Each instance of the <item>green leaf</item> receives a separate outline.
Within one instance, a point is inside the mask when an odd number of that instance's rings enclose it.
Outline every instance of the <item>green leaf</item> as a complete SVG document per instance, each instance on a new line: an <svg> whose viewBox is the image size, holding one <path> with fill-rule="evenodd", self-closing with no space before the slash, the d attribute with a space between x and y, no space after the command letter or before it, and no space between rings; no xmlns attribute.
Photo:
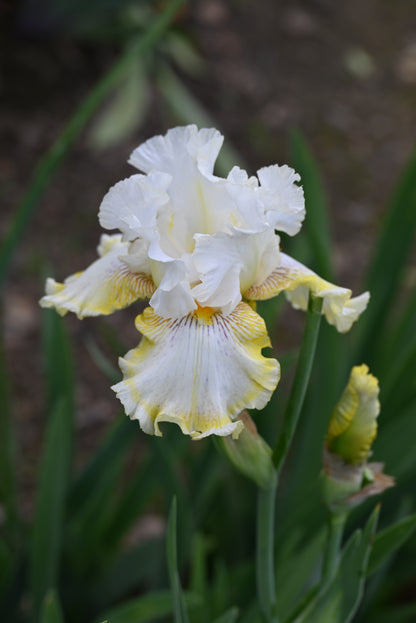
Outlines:
<svg viewBox="0 0 416 623"><path fill-rule="evenodd" d="M52 412L47 426L44 452L40 468L39 481L36 504L35 519L32 537L30 556L30 585L33 599L35 620L37 620L42 602L47 590L56 585L61 548L61 539L65 499L67 490L71 452L72 430L72 415L65 400L60 400Z"/></svg>
<svg viewBox="0 0 416 623"><path fill-rule="evenodd" d="M264 619L260 612L257 602L255 601L247 607L240 618L239 623L264 623Z"/></svg>
<svg viewBox="0 0 416 623"><path fill-rule="evenodd" d="M115 383L121 380L121 373L119 369L107 358L97 344L97 342L91 337L93 336L88 336L85 341L85 345L91 358L97 367L107 378L111 383Z"/></svg>
<svg viewBox="0 0 416 623"><path fill-rule="evenodd" d="M291 537L293 541L288 547L286 543L281 543L281 548L278 553L279 566L277 570L276 579L277 600L279 611L283 618L288 615L293 608L293 604L298 603L310 580L316 573L320 563L325 542L326 532L324 528L319 531L306 544L302 533L296 534L295 526L292 526Z"/></svg>
<svg viewBox="0 0 416 623"><path fill-rule="evenodd" d="M139 58L127 68L127 71L112 99L94 121L88 136L88 142L94 149L105 149L113 146L133 133L142 122L149 103L149 87L145 72L145 68L142 60Z"/></svg>
<svg viewBox="0 0 416 623"><path fill-rule="evenodd" d="M0 440L1 445L0 450L0 499L3 506L5 530L7 534L10 543L15 543L18 529L17 483L16 482L16 447L14 431L12 425L9 397L9 385L4 354L4 348L2 336L1 335L0 350ZM0 575L1 579L4 577Z"/></svg>
<svg viewBox="0 0 416 623"><path fill-rule="evenodd" d="M414 457L414 440L416 433L416 420L415 415L416 405L416 401L401 412L393 412L392 416L380 427L378 436L373 446L374 455L388 465L388 471L394 475L402 485L409 480L413 481L415 464Z"/></svg>
<svg viewBox="0 0 416 623"><path fill-rule="evenodd" d="M326 194L317 163L309 147L301 133L296 129L290 133L292 153L292 164L301 177L301 184L304 190L306 214L303 232L311 252L310 256L311 266L322 277L332 282L336 281L333 265L333 252L330 237L330 221ZM316 357L320 361L318 385L326 384L326 391L321 393L321 406L320 411L325 417L326 411L331 409L336 397L337 388L339 388L343 368L342 364L344 357L341 338L334 328L325 326L322 329ZM308 441L309 447L318 447L310 442L310 434L313 430L306 434ZM322 438L322 432L317 429L317 437Z"/></svg>
<svg viewBox="0 0 416 623"><path fill-rule="evenodd" d="M237 607L232 607L214 620L213 623L233 623L237 620L239 613L239 611Z"/></svg>
<svg viewBox="0 0 416 623"><path fill-rule="evenodd" d="M82 564L88 564L89 560L105 557L112 544L107 542L105 536L113 520L114 515L117 511L118 496L117 495L123 467L127 460L129 451L136 438L133 434L126 435L128 424L130 432L135 425L125 418L122 424L117 423L116 427L117 435L110 435L108 443L93 459L92 464L87 468L86 481L90 478L92 473L96 473L96 478L82 504L74 508L69 527L71 538L77 547L71 547ZM109 446L113 446L113 452L108 455L108 460L102 467L101 471L96 471L97 464L101 462L103 455L107 453ZM113 443L115 439L119 443Z"/></svg>
<svg viewBox="0 0 416 623"><path fill-rule="evenodd" d="M292 444L299 418L303 405L312 369L317 342L321 320L322 299L314 296L310 295L308 305L304 333L295 374L286 410L282 428L278 439L273 451L273 461L278 475Z"/></svg>
<svg viewBox="0 0 416 623"><path fill-rule="evenodd" d="M205 446L205 451L202 451L193 465L191 488L190 496L192 500L192 508L195 525L199 525L204 519L212 508L216 493L221 485L220 480L223 473L223 464L212 444L208 443Z"/></svg>
<svg viewBox="0 0 416 623"><path fill-rule="evenodd" d="M396 412L401 410L409 400L413 399L415 394L414 379L414 371L416 367L416 334L413 337L408 339L408 342L400 354L392 358L389 368L383 378L383 382L381 385L381 393L380 400L386 412Z"/></svg>
<svg viewBox="0 0 416 623"><path fill-rule="evenodd" d="M211 611L213 616L224 611L228 607L234 584L222 558L214 560L214 570L209 599L211 604ZM241 584L239 581L235 582L236 587L240 588Z"/></svg>
<svg viewBox="0 0 416 623"><path fill-rule="evenodd" d="M380 376L384 379L384 375L389 375L391 364L395 359L403 354L403 350L407 348L409 343L414 337L414 320L416 317L416 288L409 284L410 293L404 307L395 323L383 337L380 354L376 363L380 369Z"/></svg>
<svg viewBox="0 0 416 623"><path fill-rule="evenodd" d="M201 533L196 533L193 539L192 556L190 582L190 590L201 598L201 607L194 614L195 619L200 622L204 621L209 621L212 608L212 604L208 594L208 580L207 555L212 546L207 538Z"/></svg>
<svg viewBox="0 0 416 623"><path fill-rule="evenodd" d="M121 552L109 568L103 569L91 586L89 598L97 611L110 606L137 591L140 586L156 586L163 581L163 573L165 569L165 543L163 538L153 538L145 541L125 552Z"/></svg>
<svg viewBox="0 0 416 623"><path fill-rule="evenodd" d="M167 34L165 41L165 47L167 51L174 60L176 65L187 73L194 75L199 75L202 73L206 66L204 59L198 52L195 45L191 41L189 36L185 33L172 30Z"/></svg>
<svg viewBox="0 0 416 623"><path fill-rule="evenodd" d="M40 621L43 623L64 623L62 611L58 596L55 591L49 591L45 597L43 604L42 612Z"/></svg>
<svg viewBox="0 0 416 623"><path fill-rule="evenodd" d="M96 623L103 623L104 620L108 620L108 623L152 623L156 618L166 616L172 613L173 607L173 599L170 591L160 591L151 593L130 601L107 612L96 619ZM194 596L189 595L186 600L191 608L197 601Z"/></svg>
<svg viewBox="0 0 416 623"><path fill-rule="evenodd" d="M397 294L401 281L404 269L416 235L416 151L403 173L386 214L370 267L366 284L371 293L371 299L367 310L360 322L359 345L359 350L361 357L364 353L368 362L368 353L374 353L378 343L378 339L388 315L393 307L397 304Z"/></svg>
<svg viewBox="0 0 416 623"><path fill-rule="evenodd" d="M9 568L2 569L5 574L5 582L0 593L0 621L6 621L12 623L20 622L20 618L17 613L19 612L24 595L27 594L26 585L27 587L26 577L27 566L26 553L14 553ZM4 561L0 561L2 566Z"/></svg>
<svg viewBox="0 0 416 623"><path fill-rule="evenodd" d="M138 519L147 502L157 487L157 480L155 476L152 460L148 460L146 464L137 470L137 474L128 484L125 490L123 491L117 504L114 508L112 514L108 516L107 525L104 530L103 539L109 547L113 547L118 544L128 531Z"/></svg>
<svg viewBox="0 0 416 623"><path fill-rule="evenodd" d="M371 547L376 529L379 511L379 506L371 515L363 532L357 530L350 539L344 549L339 567L332 581L324 585L313 600L308 602L303 612L289 619L287 623L349 623L353 618L361 601L363 595L365 576Z"/></svg>
<svg viewBox="0 0 416 623"><path fill-rule="evenodd" d="M45 376L47 383L47 404L49 410L54 407L56 401L64 397L68 405L68 409L73 410L74 380L73 361L68 336L63 319L53 310L42 310L43 328L43 341L45 368Z"/></svg>
<svg viewBox="0 0 416 623"><path fill-rule="evenodd" d="M383 563L387 561L390 556L402 546L411 535L416 528L416 513L402 519L395 524L381 531L375 538L368 565L367 574L370 575L376 571Z"/></svg>
<svg viewBox="0 0 416 623"><path fill-rule="evenodd" d="M163 437L149 436L147 440L151 449L151 456L154 473L164 490L165 498L169 510L173 496L177 499L181 511L177 527L178 537L182 543L178 555L180 564L188 560L190 544L191 544L190 533L192 528L191 524L192 520L191 513L193 505L178 468L185 452L189 447L188 440L176 425L167 424L163 432Z"/></svg>
<svg viewBox="0 0 416 623"><path fill-rule="evenodd" d="M71 488L69 500L69 507L75 515L90 499L91 493L97 488L97 484L101 481L107 481L110 477L106 475L108 470L113 471L112 464L116 457L123 457L134 441L133 431L137 430L134 423L124 416L119 416L111 427L100 446L98 451L94 455L86 467L76 479ZM104 484L100 487L105 488Z"/></svg>
<svg viewBox="0 0 416 623"><path fill-rule="evenodd" d="M334 281L334 274L332 266L332 259L333 255L331 247L329 231L329 221L326 195L316 162L304 138L298 130L291 131L292 162L294 169L300 174L302 186L304 190L306 211L305 226L308 241L313 253L313 259L317 272L324 278L330 281Z"/></svg>
<svg viewBox="0 0 416 623"><path fill-rule="evenodd" d="M177 522L177 510L176 497L172 502L168 523L167 534L167 556L168 570L170 581L171 589L173 596L173 610L175 623L189 623L189 620L180 581L177 562L177 545L176 536L177 532L176 528Z"/></svg>

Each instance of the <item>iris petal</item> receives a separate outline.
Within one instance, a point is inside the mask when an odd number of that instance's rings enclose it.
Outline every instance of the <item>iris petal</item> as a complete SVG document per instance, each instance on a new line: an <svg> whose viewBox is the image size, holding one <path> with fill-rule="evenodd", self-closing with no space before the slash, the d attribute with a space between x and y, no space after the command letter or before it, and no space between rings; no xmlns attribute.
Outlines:
<svg viewBox="0 0 416 623"><path fill-rule="evenodd" d="M113 387L124 406L127 414L133 419L138 419L143 431L161 436L159 425L163 422L173 422L180 426L181 430L196 440L211 434L237 436L241 430L241 421L234 421L244 408L263 408L268 401L279 380L280 368L277 361L263 357L261 349L270 345L264 320L242 301L227 317L209 308L200 308L195 312L176 320L160 318L149 306L136 320L136 325L143 335L142 342L119 361L125 379Z"/></svg>
<svg viewBox="0 0 416 623"><path fill-rule="evenodd" d="M347 332L365 309L368 303L370 294L366 292L357 297L351 298L351 290L337 286L323 279L304 265L285 254L281 252L281 261L279 265L267 278L263 283L251 287L242 294L247 300L265 300L271 298L284 291L289 300L295 308L307 310L309 292L318 297L324 298L322 310L328 322L336 327L339 332Z"/></svg>
<svg viewBox="0 0 416 623"><path fill-rule="evenodd" d="M67 278L63 284L49 278L46 283L46 295L40 301L41 306L47 308L55 308L62 316L69 311L73 312L80 318L87 316L107 315L116 310L124 308L140 298L149 298L156 288L149 274L133 272L123 260L123 255L127 258L128 244L121 241L121 235L107 236L103 234L98 250L100 257L86 269Z"/></svg>

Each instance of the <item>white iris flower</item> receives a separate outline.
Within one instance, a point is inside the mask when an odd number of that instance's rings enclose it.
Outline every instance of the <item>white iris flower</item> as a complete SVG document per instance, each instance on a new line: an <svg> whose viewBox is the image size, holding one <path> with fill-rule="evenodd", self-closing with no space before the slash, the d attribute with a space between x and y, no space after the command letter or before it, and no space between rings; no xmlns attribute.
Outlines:
<svg viewBox="0 0 416 623"><path fill-rule="evenodd" d="M48 279L41 306L56 308L59 313L74 312L80 317L108 314L141 298L150 298L149 306L136 319L136 326L143 336L139 345L119 361L125 379L114 386L127 414L138 421L145 432L160 435L159 423L167 421L177 423L183 432L197 439L212 434L237 436L244 424L236 417L245 408L264 408L279 381L280 367L276 360L263 357L261 350L270 344L263 319L245 302L270 298L285 290L294 307L306 308L309 292L324 298L323 314L341 332L347 331L365 308L369 297L367 293L351 299L351 291L326 282L300 263L280 252L280 240L276 230L292 235L298 233L305 214L302 188L296 184L300 178L290 167L274 165L260 169L254 178L235 166L226 179L213 175L213 168L224 138L216 129L200 129L192 125L169 130L166 135L151 138L132 153L129 162L144 173L131 176L112 187L102 201L98 217L103 228L120 230L121 234L102 236L98 250L99 258L84 271L71 276L62 284Z"/></svg>

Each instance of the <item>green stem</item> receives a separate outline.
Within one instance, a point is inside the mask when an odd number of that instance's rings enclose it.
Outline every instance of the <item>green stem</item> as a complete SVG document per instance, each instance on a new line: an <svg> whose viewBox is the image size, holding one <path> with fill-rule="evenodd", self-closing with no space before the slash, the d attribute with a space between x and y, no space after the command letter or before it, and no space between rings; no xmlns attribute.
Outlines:
<svg viewBox="0 0 416 623"><path fill-rule="evenodd" d="M328 534L324 556L322 572L322 583L325 584L331 580L336 570L338 563L340 550L344 528L347 516L346 514L338 514L330 512L328 516Z"/></svg>
<svg viewBox="0 0 416 623"><path fill-rule="evenodd" d="M4 282L13 253L35 210L37 203L46 187L50 178L82 130L106 96L113 90L131 63L154 46L171 22L185 0L171 0L164 10L146 29L145 33L135 40L122 57L116 62L108 73L102 78L76 111L58 138L41 160L35 170L32 183L24 197L11 224L10 228L1 246L0 253L0 287Z"/></svg>
<svg viewBox="0 0 416 623"><path fill-rule="evenodd" d="M174 623L189 623L189 619L180 580L178 569L177 542L177 508L176 497L174 497L172 502L168 520L167 537L167 555L168 571L170 582L173 602Z"/></svg>
<svg viewBox="0 0 416 623"><path fill-rule="evenodd" d="M322 299L310 295L304 334L300 351L296 372L289 399L282 432L273 452L273 460L276 470L275 484L269 489L259 489L257 511L257 540L256 563L257 590L260 608L267 623L278 623L275 585L274 562L275 499L280 470L289 450L303 404L315 353L321 318Z"/></svg>
<svg viewBox="0 0 416 623"><path fill-rule="evenodd" d="M274 486L268 489L259 489L258 493L257 514L257 540L256 563L257 592L260 607L266 623L278 623L278 619L276 609L276 600L274 566L274 535L275 501L277 485L277 477Z"/></svg>
<svg viewBox="0 0 416 623"><path fill-rule="evenodd" d="M321 319L322 299L314 296L310 293L305 329L296 371L288 403L281 433L273 452L273 462L279 475L279 473L290 448L295 432L300 413L302 408L311 371L316 348L317 341Z"/></svg>

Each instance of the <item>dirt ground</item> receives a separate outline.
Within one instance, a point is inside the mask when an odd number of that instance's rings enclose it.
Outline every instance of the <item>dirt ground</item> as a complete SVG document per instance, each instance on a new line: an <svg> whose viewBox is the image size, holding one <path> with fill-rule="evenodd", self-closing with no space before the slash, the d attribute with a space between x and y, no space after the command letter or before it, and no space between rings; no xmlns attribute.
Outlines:
<svg viewBox="0 0 416 623"><path fill-rule="evenodd" d="M184 82L248 164L251 174L265 164L289 162L288 129L300 127L317 158L328 192L338 282L358 290L370 256L372 244L388 198L415 144L416 112L416 14L413 0L353 0L341 3L328 0L305 0L301 2L200 0L192 3L178 18L178 27L185 31L205 63L199 75L180 74ZM130 137L102 151L90 148L83 134L54 176L16 254L4 292L3 320L14 415L18 437L24 502L30 512L34 473L38 463L44 422L44 384L41 354L41 314L37 301L42 294L44 266L59 280L92 262L100 233L96 215L103 194L117 181L134 172L126 163L130 151L147 137L164 132L172 122L160 104L156 89L151 90L151 105L140 128ZM1 148L0 156L1 228L2 236L30 183L36 163L52 143L89 90L118 57L118 46L77 40L61 25L44 29L40 21L25 19L25 5L1 3L0 118ZM81 463L120 408L107 383L86 352L84 338L95 331L94 322L66 317L76 360L78 451ZM110 321L130 348L138 341L131 310L124 310Z"/></svg>

